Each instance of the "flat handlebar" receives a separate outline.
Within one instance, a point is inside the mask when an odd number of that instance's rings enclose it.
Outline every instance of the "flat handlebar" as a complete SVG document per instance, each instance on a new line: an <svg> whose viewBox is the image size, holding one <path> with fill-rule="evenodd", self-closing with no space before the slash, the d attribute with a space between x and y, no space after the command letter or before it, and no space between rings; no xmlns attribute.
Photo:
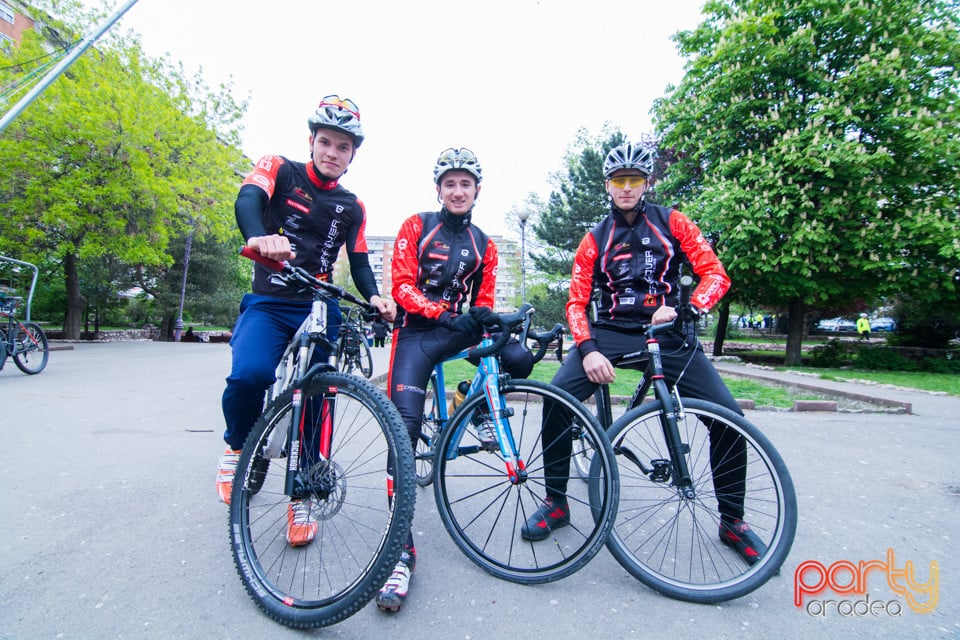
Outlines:
<svg viewBox="0 0 960 640"><path fill-rule="evenodd" d="M321 280L311 275L301 267L293 266L285 261L278 261L265 257L250 247L244 246L239 251L241 256L252 260L268 268L281 273L286 279L295 281L314 291L322 291L327 294L338 299L342 299L360 307L363 311L365 319L371 320L379 315L376 307L349 292L342 287Z"/></svg>

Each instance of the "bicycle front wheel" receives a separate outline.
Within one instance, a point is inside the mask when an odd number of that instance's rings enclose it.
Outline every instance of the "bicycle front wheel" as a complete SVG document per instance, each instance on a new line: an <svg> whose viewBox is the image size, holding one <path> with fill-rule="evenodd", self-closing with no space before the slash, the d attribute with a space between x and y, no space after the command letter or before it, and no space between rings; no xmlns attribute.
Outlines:
<svg viewBox="0 0 960 640"><path fill-rule="evenodd" d="M16 365L22 372L31 375L40 373L47 365L49 354L48 340L42 328L37 324L30 322L25 322L16 329L15 334L13 358Z"/></svg>
<svg viewBox="0 0 960 640"><path fill-rule="evenodd" d="M677 423L681 438L687 448L686 460L693 483L693 496L680 491L671 478L670 460L661 425L662 411L659 403L648 403L623 415L608 431L617 459L621 481L619 510L607 547L625 569L644 584L670 598L699 603L714 603L735 599L756 590L777 573L790 551L797 527L797 501L792 481L784 462L769 440L748 419L714 403L684 398L684 415ZM743 509L732 516L745 521L767 549L752 566L720 539L721 502L726 511Z"/></svg>
<svg viewBox="0 0 960 640"><path fill-rule="evenodd" d="M288 541L288 512L292 512L291 499L284 489L290 445L287 440L295 396L290 389L279 396L259 419L243 447L234 481L229 517L231 545L236 566L247 591L268 616L288 626L303 629L330 625L353 615L375 595L396 564L409 531L414 510L415 490L412 450L402 419L389 399L371 383L356 377L327 371L310 378L303 387L303 434L299 449L295 485L310 522L316 524L315 537L305 545L293 547ZM318 438L324 420L331 417L330 454L326 459L319 455Z"/></svg>
<svg viewBox="0 0 960 640"><path fill-rule="evenodd" d="M568 393L556 387L530 380L509 380L501 383L501 392L509 418L509 437L515 444L523 465L518 478L512 479L501 451L489 452L482 448L473 425L475 414L489 411L484 394L472 396L463 403L442 431L434 448L434 491L439 514L449 534L464 554L487 572L502 579L523 584L543 583L566 577L583 567L602 547L616 515L619 486L616 466L608 439L594 416ZM566 486L570 525L550 531L546 539L538 541L523 540L520 528L542 504L546 494L544 451L560 451L561 459L566 458L566 475L559 478ZM570 481L570 444L575 432L587 434L583 442L592 445L589 482ZM541 437L544 403L567 410L571 418L557 438L545 443Z"/></svg>

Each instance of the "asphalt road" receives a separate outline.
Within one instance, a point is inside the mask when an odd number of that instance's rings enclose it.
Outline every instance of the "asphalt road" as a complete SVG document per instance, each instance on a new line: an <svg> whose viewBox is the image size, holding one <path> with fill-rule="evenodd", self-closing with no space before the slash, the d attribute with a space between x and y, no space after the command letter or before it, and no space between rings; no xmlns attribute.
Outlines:
<svg viewBox="0 0 960 640"><path fill-rule="evenodd" d="M70 351L54 351L44 373L26 377L8 361L0 377L0 639L201 638L205 640L263 638L535 638L647 638L655 635L683 638L960 638L960 475L955 459L960 439L960 399L912 393L913 414L747 412L779 448L793 474L801 512L796 542L780 575L754 593L733 602L708 606L672 601L654 593L629 576L605 550L574 576L551 584L525 587L490 578L461 554L442 529L430 491L419 490L414 528L420 558L409 601L398 615L381 614L372 603L339 625L307 633L288 630L263 616L244 591L229 554L226 508L217 502L213 486L217 459L223 445L219 400L230 359L226 344L133 343L82 344ZM892 548L897 570L911 562L917 582L929 581L932 561L938 563L937 604L932 613L917 613L892 588L880 568L866 574L870 601L885 603L862 615L854 604L864 596L826 592L805 600L833 600L825 615L794 605L794 572L801 563L884 560ZM378 350L378 367L383 367L385 351Z"/></svg>

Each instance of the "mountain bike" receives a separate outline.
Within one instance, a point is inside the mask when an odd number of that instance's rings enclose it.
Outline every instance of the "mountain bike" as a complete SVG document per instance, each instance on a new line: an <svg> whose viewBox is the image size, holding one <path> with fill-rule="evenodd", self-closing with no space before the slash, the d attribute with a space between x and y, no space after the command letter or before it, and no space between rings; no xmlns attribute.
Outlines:
<svg viewBox="0 0 960 640"><path fill-rule="evenodd" d="M615 366L644 370L626 412L614 422L608 385L601 385L594 396L600 423L605 425L614 450L621 481L619 511L606 545L620 564L638 580L667 597L698 603L716 603L740 597L760 587L779 571L791 548L797 527L797 500L792 480L783 459L768 438L746 418L716 403L681 397L664 380L658 335L684 325L691 330L698 315L688 303L692 279L686 275L682 280L677 322L650 326L645 330L647 349L612 361ZM717 500L743 502L742 518L766 546L766 551L750 565L719 537L721 522ZM580 474L594 465L588 450L580 450L575 441L574 465ZM731 493L729 479L742 478L746 487ZM687 340L697 340L695 330L686 331ZM655 401L643 402L652 387ZM584 433L581 443L591 437Z"/></svg>
<svg viewBox="0 0 960 640"><path fill-rule="evenodd" d="M539 336L528 333L533 308L525 304L516 314L493 315L478 347L464 354L480 363L462 402L452 416L446 417L442 364L435 368L430 384L433 403L424 418L425 431L417 445L418 474L422 485L428 464L433 466L434 495L440 517L453 541L470 560L495 577L522 584L544 583L566 577L583 567L602 548L616 514L619 489L618 473L610 444L595 417L566 391L538 381L511 378L501 371L498 354L509 342L512 332L518 331L523 345L529 336L540 344L535 360L542 358L547 344L557 337L552 333ZM590 434L592 466L584 488L580 483L568 496L571 525L551 531L547 540L537 542L522 540L519 529L543 502L545 495L543 452L558 442L541 442L541 422L547 412L564 410L571 416L568 429ZM477 431L492 429L497 443L486 446ZM501 331L495 339L489 329Z"/></svg>
<svg viewBox="0 0 960 640"><path fill-rule="evenodd" d="M266 407L243 447L236 470L229 511L230 542L237 570L248 593L269 617L293 628L312 628L336 623L354 614L375 595L398 561L414 513L415 489L412 449L400 415L385 394L365 379L342 373L327 361L312 363L316 348L330 354L336 345L333 327L327 327L327 304L353 305L371 313L373 308L336 285L320 281L301 268L264 258L246 247L241 254L279 272L278 277L313 294L312 310L291 341L277 369L277 383L268 391ZM303 546L291 546L285 537L294 502L299 501L316 525L315 539Z"/></svg>
<svg viewBox="0 0 960 640"><path fill-rule="evenodd" d="M363 329L363 308L355 306L350 308L341 326L337 341L336 356L338 367L341 372L350 374L357 370L366 378L371 378L373 371L372 355Z"/></svg>
<svg viewBox="0 0 960 640"><path fill-rule="evenodd" d="M17 368L29 375L39 374L47 364L49 356L49 349L48 340L44 331L38 324L31 322L21 322L15 318L15 313L22 300L18 297L0 297L0 371L4 367L7 357L11 356Z"/></svg>

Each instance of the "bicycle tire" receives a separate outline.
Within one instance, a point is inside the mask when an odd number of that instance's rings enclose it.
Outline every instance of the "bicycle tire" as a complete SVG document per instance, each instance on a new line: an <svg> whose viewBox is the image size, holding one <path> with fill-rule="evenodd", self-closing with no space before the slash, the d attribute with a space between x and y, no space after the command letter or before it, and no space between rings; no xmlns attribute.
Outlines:
<svg viewBox="0 0 960 640"><path fill-rule="evenodd" d="M336 391L332 447L329 463L317 462L317 456L308 454L306 443L298 455L312 515L318 523L316 538L306 546L290 547L285 539L289 498L285 491L286 464L259 465L274 429L287 430L293 407L293 390L287 390L269 405L250 433L237 466L229 512L230 539L235 566L248 593L267 616L287 626L302 629L322 627L342 621L357 612L378 592L397 562L410 529L415 501L414 467L411 446L400 415L384 393L359 377L328 371L311 377L303 386L305 418L310 425L310 398ZM392 461L394 475L391 483L386 470Z"/></svg>
<svg viewBox="0 0 960 640"><path fill-rule="evenodd" d="M433 481L433 446L435 445L440 423L440 403L445 402L445 394L440 392L439 386L435 375L431 375L428 394L425 403L420 435L417 440L414 450L414 454L416 469L416 482L421 487L428 487Z"/></svg>
<svg viewBox="0 0 960 640"><path fill-rule="evenodd" d="M485 394L472 396L463 403L442 431L434 448L434 493L440 517L455 543L467 557L491 575L520 584L546 583L568 576L580 569L602 548L616 515L619 487L616 464L610 443L595 417L569 393L551 385L529 380L507 380L501 382L501 393L513 412L509 419L510 431L526 467L527 480L514 484L508 477L501 451L488 452L481 449L471 419L476 409L487 406ZM571 412L573 423L590 435L597 446L593 454L592 477L589 483L567 482L567 497L571 519L570 525L552 531L547 539L535 542L521 540L520 527L542 503L545 493L541 421L544 398L559 403Z"/></svg>
<svg viewBox="0 0 960 640"><path fill-rule="evenodd" d="M15 349L13 353L13 358L16 365L24 374L33 375L40 373L48 363L49 355L49 347L47 338L42 328L33 322L27 322L16 328L14 341Z"/></svg>
<svg viewBox="0 0 960 640"><path fill-rule="evenodd" d="M590 469L592 458L592 452L594 445L587 433L579 433L574 435L573 444L572 461L580 479L586 482L590 480Z"/></svg>
<svg viewBox="0 0 960 640"><path fill-rule="evenodd" d="M621 488L619 511L607 543L609 551L628 572L644 584L667 597L695 603L716 603L739 598L757 589L778 572L792 547L797 525L797 503L794 487L785 463L768 438L747 419L715 403L684 398L684 418L677 420L681 438L688 447L687 461L697 494L693 499L683 497L669 481L655 481L638 469L636 459L649 466L651 460L669 460L660 420L662 410L659 403L650 403L627 412L607 430L619 465ZM747 473L743 519L768 547L761 559L751 566L721 542L718 534L720 522L711 466L710 429L703 420L710 420L736 432L736 442L745 444ZM724 456L733 447L718 449L715 456Z"/></svg>
<svg viewBox="0 0 960 640"><path fill-rule="evenodd" d="M373 374L373 365L371 349L370 348L365 337L360 332L356 336L361 346L359 357L359 368L361 373L365 378L370 379Z"/></svg>

